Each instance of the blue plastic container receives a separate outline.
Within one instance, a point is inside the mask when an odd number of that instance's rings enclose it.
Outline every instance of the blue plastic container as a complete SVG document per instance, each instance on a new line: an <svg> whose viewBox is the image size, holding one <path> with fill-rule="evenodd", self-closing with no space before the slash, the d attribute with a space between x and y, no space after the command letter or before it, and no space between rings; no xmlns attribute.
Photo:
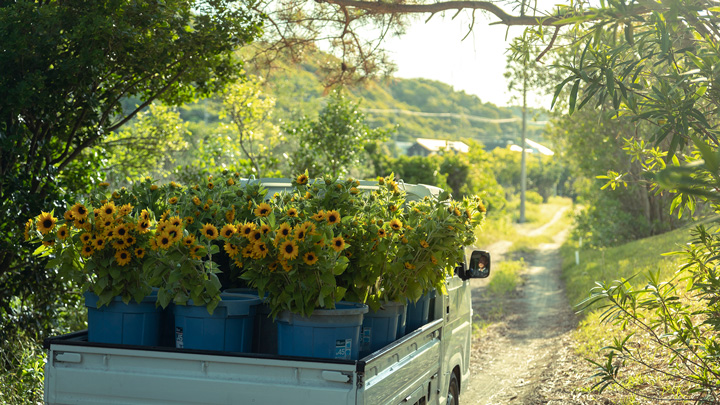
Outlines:
<svg viewBox="0 0 720 405"><path fill-rule="evenodd" d="M432 290L421 296L419 300L414 303L408 300L406 319L406 335L416 330L429 322L430 305L431 299L435 297L435 290Z"/></svg>
<svg viewBox="0 0 720 405"><path fill-rule="evenodd" d="M398 328L398 321L405 308L405 304L394 302L389 302L383 304L379 310L375 311L370 311L364 315L361 333L360 356L363 357L383 347L396 340Z"/></svg>
<svg viewBox="0 0 720 405"><path fill-rule="evenodd" d="M277 325L274 319L270 316L271 312L269 305L263 298L261 302L256 308L256 313L254 325L252 353L274 354L278 354L277 343ZM224 290L224 293L231 294L242 294L258 296L258 291L251 288L234 288Z"/></svg>
<svg viewBox="0 0 720 405"><path fill-rule="evenodd" d="M174 309L175 317L175 336L176 348L237 352L251 352L252 348L254 321L257 306L261 301L256 295L230 294L222 294L222 300L211 315L205 306L193 306L190 301L187 305L175 305Z"/></svg>
<svg viewBox="0 0 720 405"><path fill-rule="evenodd" d="M399 338L405 336L406 332L406 321L408 304L404 305L402 310L398 315L397 334L395 335Z"/></svg>
<svg viewBox="0 0 720 405"><path fill-rule="evenodd" d="M85 305L88 311L88 342L151 346L158 346L160 342L162 319L162 308L156 306L157 296L155 291L139 303L131 300L128 304L124 303L120 297L116 297L106 306L97 309L99 297L93 293L87 291L84 295L85 299Z"/></svg>
<svg viewBox="0 0 720 405"><path fill-rule="evenodd" d="M331 359L354 360L358 359L359 353L359 338L364 316L368 311L368 306L364 304L345 302L338 302L335 309L316 309L308 318L286 311L281 312L276 321L278 329L278 355L284 355Z"/></svg>

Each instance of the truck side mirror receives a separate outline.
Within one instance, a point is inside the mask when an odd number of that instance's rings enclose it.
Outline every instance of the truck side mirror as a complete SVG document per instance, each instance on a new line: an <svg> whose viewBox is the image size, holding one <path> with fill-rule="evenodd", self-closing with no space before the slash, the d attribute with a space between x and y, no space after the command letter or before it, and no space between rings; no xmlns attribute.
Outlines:
<svg viewBox="0 0 720 405"><path fill-rule="evenodd" d="M487 278L490 273L490 266L491 262L490 257L490 253L486 251L476 250L472 252L467 272L467 278Z"/></svg>

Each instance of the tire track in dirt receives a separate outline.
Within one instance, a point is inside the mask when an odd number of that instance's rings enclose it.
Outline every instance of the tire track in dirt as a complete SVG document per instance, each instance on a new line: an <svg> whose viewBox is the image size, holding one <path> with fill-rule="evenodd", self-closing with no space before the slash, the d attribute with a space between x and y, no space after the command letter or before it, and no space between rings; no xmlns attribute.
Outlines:
<svg viewBox="0 0 720 405"><path fill-rule="evenodd" d="M523 276L524 282L515 293L503 298L501 302L491 302L485 293L487 280L473 280L473 306L475 315L490 310L497 305L503 305L504 321L490 327L484 338L474 338L470 366L472 377L463 388L461 403L486 405L503 404L521 404L532 403L531 397L545 371L560 347L564 345L563 340L576 325L575 317L566 299L563 284L560 279L560 263L559 248L567 236L567 230L555 235L553 243L541 245L531 259L527 270ZM512 243L500 242L489 247L494 263L505 254ZM562 209L544 226L528 234L539 234L562 216Z"/></svg>

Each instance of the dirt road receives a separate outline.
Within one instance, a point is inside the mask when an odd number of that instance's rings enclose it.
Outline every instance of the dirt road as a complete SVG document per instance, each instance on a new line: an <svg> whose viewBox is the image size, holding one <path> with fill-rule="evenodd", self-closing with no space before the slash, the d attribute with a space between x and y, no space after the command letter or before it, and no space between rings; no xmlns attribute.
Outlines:
<svg viewBox="0 0 720 405"><path fill-rule="evenodd" d="M567 236L566 231L554 236L554 243L541 245L528 264L528 270L524 276L524 283L516 292L499 303L490 301L485 293L487 280L473 280L473 303L475 315L503 305L503 320L490 327L483 337L474 339L471 366L472 377L460 398L461 404L549 404L586 403L572 401L566 395L556 396L548 387L562 370L557 370L558 363L565 357L572 355L568 346L570 331L576 326L576 319L565 297L563 285L560 279L560 266L559 247ZM498 263L509 246L506 241L490 247L494 262ZM540 233L542 229L536 229L533 233Z"/></svg>

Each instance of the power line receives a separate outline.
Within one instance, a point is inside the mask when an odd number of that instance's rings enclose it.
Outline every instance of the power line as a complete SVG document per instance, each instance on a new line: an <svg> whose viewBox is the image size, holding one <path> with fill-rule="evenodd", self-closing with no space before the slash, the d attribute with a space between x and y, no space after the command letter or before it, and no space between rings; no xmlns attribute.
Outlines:
<svg viewBox="0 0 720 405"><path fill-rule="evenodd" d="M490 118L471 115L451 113L436 113L415 111L398 109L383 109L363 108L362 111L364 112L382 114L400 114L420 116L431 117L451 118L466 119L479 122L488 123L495 123L499 124L508 123L521 122L521 118L517 117L511 118ZM543 126L549 122L547 121L535 121L528 124L532 125Z"/></svg>

